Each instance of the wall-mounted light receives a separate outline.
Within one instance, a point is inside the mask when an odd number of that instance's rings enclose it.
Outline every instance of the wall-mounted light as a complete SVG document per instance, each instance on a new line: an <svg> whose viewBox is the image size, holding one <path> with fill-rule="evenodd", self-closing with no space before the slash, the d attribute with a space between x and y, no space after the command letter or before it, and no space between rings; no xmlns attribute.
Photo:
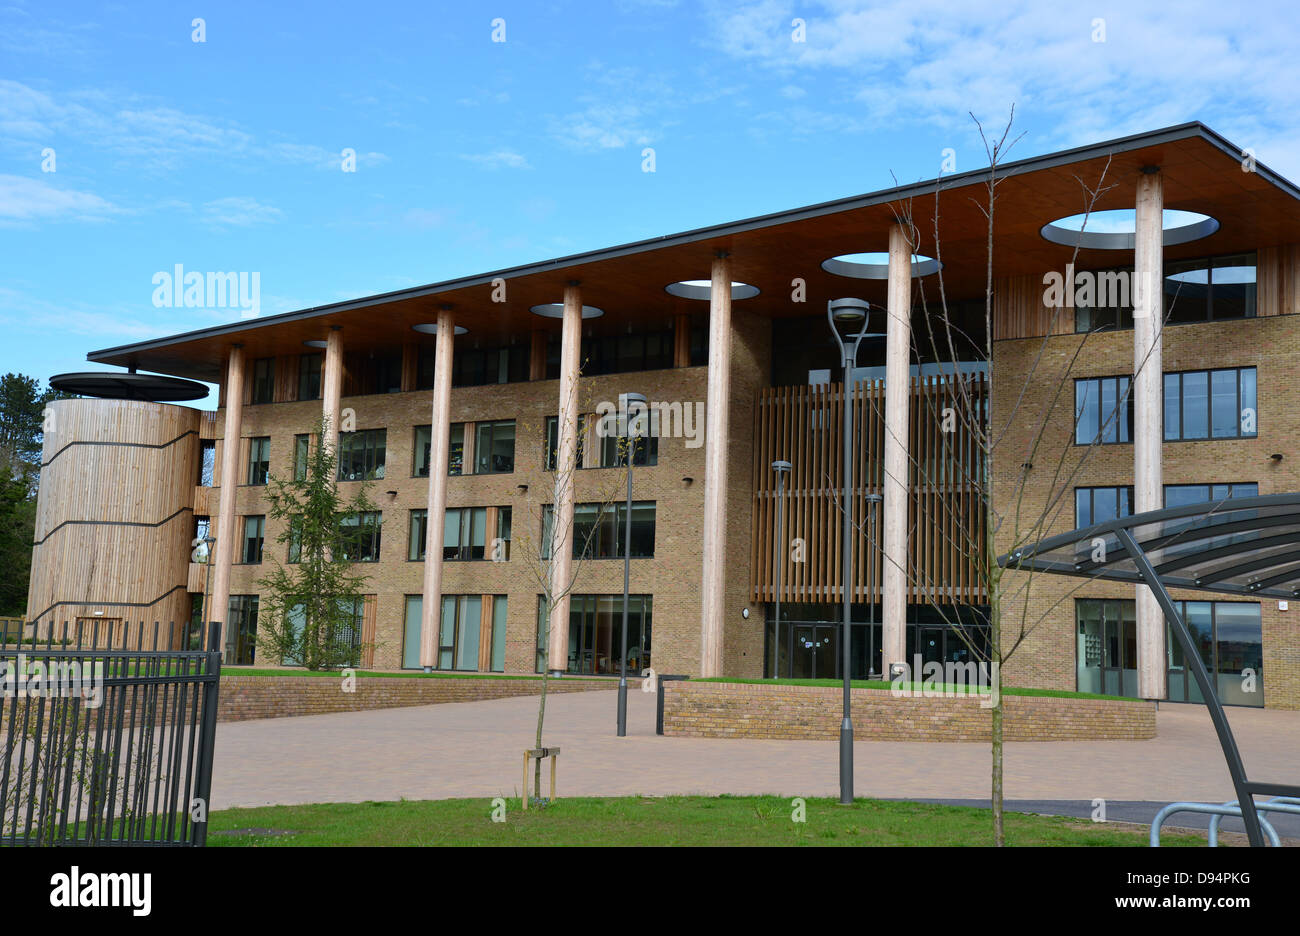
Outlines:
<svg viewBox="0 0 1300 936"><path fill-rule="evenodd" d="M522 494L527 492L529 488L528 484L517 484L517 490Z"/></svg>
<svg viewBox="0 0 1300 936"><path fill-rule="evenodd" d="M682 482L688 485L692 484L694 479L688 476L682 478Z"/></svg>
<svg viewBox="0 0 1300 936"><path fill-rule="evenodd" d="M1282 461L1284 457L1282 453L1275 453L1269 456L1273 461L1278 462Z"/></svg>
<svg viewBox="0 0 1300 936"><path fill-rule="evenodd" d="M391 497L396 497L398 493L396 490L390 490L385 492Z"/></svg>
<svg viewBox="0 0 1300 936"><path fill-rule="evenodd" d="M1026 462L1021 464L1021 468L1026 471L1031 470L1033 466L1031 462Z"/></svg>

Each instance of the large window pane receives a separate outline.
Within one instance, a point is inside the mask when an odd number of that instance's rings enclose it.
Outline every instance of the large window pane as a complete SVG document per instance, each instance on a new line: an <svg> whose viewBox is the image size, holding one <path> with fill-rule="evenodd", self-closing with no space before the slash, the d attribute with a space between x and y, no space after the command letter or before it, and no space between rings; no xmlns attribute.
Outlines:
<svg viewBox="0 0 1300 936"><path fill-rule="evenodd" d="M506 640L506 630L508 614L508 600L506 595L495 595L492 606L493 611L492 632L491 670L495 672L504 672L504 663Z"/></svg>
<svg viewBox="0 0 1300 936"><path fill-rule="evenodd" d="M408 595L405 599L405 612L403 638L402 665L403 669L417 669L421 667L420 658L421 624L422 614L422 595Z"/></svg>
<svg viewBox="0 0 1300 936"><path fill-rule="evenodd" d="M1209 437L1209 381L1207 371L1186 373L1182 375L1181 386L1183 439L1204 439Z"/></svg>
<svg viewBox="0 0 1300 936"><path fill-rule="evenodd" d="M1236 437L1239 433L1240 410L1237 404L1238 372L1234 370L1218 370L1211 373L1212 429L1213 438Z"/></svg>
<svg viewBox="0 0 1300 936"><path fill-rule="evenodd" d="M1163 431L1165 440L1175 440L1182 437L1182 431L1180 413L1180 374L1164 374L1164 383L1163 396L1164 408Z"/></svg>
<svg viewBox="0 0 1300 936"><path fill-rule="evenodd" d="M513 472L515 444L515 424L512 420L476 424L475 451L475 471L480 474L491 473L506 473Z"/></svg>

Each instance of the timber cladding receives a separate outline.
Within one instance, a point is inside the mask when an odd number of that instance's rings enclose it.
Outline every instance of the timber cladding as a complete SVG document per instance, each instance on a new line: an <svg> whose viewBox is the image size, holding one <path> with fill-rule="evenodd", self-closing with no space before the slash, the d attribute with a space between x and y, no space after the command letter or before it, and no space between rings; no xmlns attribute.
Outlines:
<svg viewBox="0 0 1300 936"><path fill-rule="evenodd" d="M44 625L90 618L183 622L189 619L188 579L199 449L199 412L191 408L137 401L76 399L48 403L28 602L29 618Z"/></svg>
<svg viewBox="0 0 1300 936"><path fill-rule="evenodd" d="M750 572L754 600L776 601L776 561L782 562L780 601L828 603L842 601L842 525L844 385L840 384L762 388L755 407L756 471L752 510L754 531ZM975 438L957 414L983 410L987 399L987 379L980 373L962 378L962 388L912 378L909 414L909 514L908 603L931 601L977 604L986 602L979 566L984 534L980 488L983 460ZM873 601L880 601L882 521L880 506L870 518L866 494L883 492L885 382L876 380L856 383L853 395L853 444L856 469L852 501L855 540L851 587L854 602L866 602L869 585L874 585ZM783 519L785 545L778 543L776 475L767 466L779 458L793 465L784 485Z"/></svg>
<svg viewBox="0 0 1300 936"><path fill-rule="evenodd" d="M353 692L344 691L343 679L329 676L248 676L227 673L221 675L218 712L218 721L236 721L478 701L541 694L541 679L439 676L435 677L357 677ZM617 679L565 678L548 680L547 694L617 689ZM633 690L640 681L629 679Z"/></svg>
<svg viewBox="0 0 1300 936"><path fill-rule="evenodd" d="M843 691L837 687L687 681L668 684L665 690L664 735L690 737L831 741L839 739ZM1004 740L1010 741L1145 740L1156 737L1156 704L1139 700L1112 700L1022 696L1005 696ZM991 714L978 698L895 698L889 690L853 689L850 698L856 741L990 741Z"/></svg>

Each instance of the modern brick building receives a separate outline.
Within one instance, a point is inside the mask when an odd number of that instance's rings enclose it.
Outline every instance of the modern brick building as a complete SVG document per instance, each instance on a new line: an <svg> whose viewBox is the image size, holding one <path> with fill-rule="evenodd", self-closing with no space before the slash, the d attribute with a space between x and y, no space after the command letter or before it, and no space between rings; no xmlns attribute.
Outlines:
<svg viewBox="0 0 1300 936"><path fill-rule="evenodd" d="M947 626L958 615L977 646L990 601L980 556L1114 514L1237 494L1300 491L1300 394L1293 379L1300 341L1300 191L1209 129L1191 124L1000 166L992 267L987 264L986 170L540 263L89 353L92 362L220 384L222 405L214 414L144 400L72 400L51 406L28 614L42 624L83 619L185 621L203 615L226 620L228 663L268 662L256 652L259 586L269 559L290 560L266 505L266 475L296 472L322 413L331 419L343 493L369 479L376 533L357 552L370 581L355 611L364 665L380 668L617 673L623 585L623 452L594 416L632 392L658 408L658 434L633 457L630 668L706 675L828 677L840 671L842 375L826 303L849 295L871 303L853 382L852 674L865 677L903 659L967 660L973 649ZM1003 639L1021 641L1005 675L1008 684L1187 699L1181 658L1132 586L1008 574ZM1300 709L1300 609L1185 593L1186 611L1225 702ZM526 554L543 538L544 518L589 547L546 640L538 574L569 582L570 549L542 568ZM1134 213L1128 233L1062 221L1089 208L1083 188L1098 190L1092 211ZM956 413L978 414L997 443L985 454ZM1057 282L1132 287L1131 293L1051 292ZM194 539L216 536L211 562L190 562ZM1204 215L1190 224L1165 222L1168 210ZM986 277L992 276L992 315L985 317Z"/></svg>

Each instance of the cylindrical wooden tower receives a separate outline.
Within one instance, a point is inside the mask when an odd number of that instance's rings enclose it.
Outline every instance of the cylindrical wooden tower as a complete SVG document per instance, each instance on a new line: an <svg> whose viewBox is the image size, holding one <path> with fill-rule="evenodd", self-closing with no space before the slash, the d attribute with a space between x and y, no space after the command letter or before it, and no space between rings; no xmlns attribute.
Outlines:
<svg viewBox="0 0 1300 936"><path fill-rule="evenodd" d="M27 614L41 635L52 625L58 635L65 620L71 630L79 622L101 622L100 633L119 641L125 627L134 646L134 625L147 621L150 635L154 621L181 629L191 616L187 584L194 526L193 504L199 457L198 411L187 407L129 400L77 399L48 403Z"/></svg>

